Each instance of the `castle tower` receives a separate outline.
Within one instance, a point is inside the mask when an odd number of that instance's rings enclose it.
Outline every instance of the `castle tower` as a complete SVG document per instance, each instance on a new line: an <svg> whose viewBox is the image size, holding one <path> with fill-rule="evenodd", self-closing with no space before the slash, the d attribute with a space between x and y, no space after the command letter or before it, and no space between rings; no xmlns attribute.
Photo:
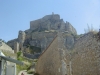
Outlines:
<svg viewBox="0 0 100 75"><path fill-rule="evenodd" d="M19 46L19 50L23 50L23 44L25 40L26 36L25 32L23 31L19 31L18 38Z"/></svg>
<svg viewBox="0 0 100 75"><path fill-rule="evenodd" d="M14 53L17 53L19 50L19 43L18 42L14 42Z"/></svg>

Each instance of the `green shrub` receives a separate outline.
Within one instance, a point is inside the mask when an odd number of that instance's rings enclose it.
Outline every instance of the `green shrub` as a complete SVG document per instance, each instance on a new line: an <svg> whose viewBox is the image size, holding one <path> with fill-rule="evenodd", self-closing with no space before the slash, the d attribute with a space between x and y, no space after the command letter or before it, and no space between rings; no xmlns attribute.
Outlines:
<svg viewBox="0 0 100 75"><path fill-rule="evenodd" d="M18 57L17 60L21 61L25 60L21 57Z"/></svg>
<svg viewBox="0 0 100 75"><path fill-rule="evenodd" d="M27 68L27 72L31 67L31 66L30 64Z"/></svg>
<svg viewBox="0 0 100 75"><path fill-rule="evenodd" d="M29 65L20 65L22 66L18 65L17 66L17 73L18 73L22 70L26 70L28 66Z"/></svg>
<svg viewBox="0 0 100 75"><path fill-rule="evenodd" d="M21 56L22 52L20 50L17 54L17 57Z"/></svg>
<svg viewBox="0 0 100 75"><path fill-rule="evenodd" d="M32 60L35 62L36 62L39 60L37 59Z"/></svg>
<svg viewBox="0 0 100 75"><path fill-rule="evenodd" d="M30 70L26 73L30 74L34 74L35 72L31 70Z"/></svg>

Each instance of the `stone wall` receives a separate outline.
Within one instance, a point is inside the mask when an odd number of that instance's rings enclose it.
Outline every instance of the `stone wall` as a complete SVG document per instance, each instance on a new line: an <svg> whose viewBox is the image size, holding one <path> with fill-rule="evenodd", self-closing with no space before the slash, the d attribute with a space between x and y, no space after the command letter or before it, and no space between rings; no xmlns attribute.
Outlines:
<svg viewBox="0 0 100 75"><path fill-rule="evenodd" d="M87 34L86 34L82 37L76 41L74 49L72 55L72 60L71 58L72 64L72 75L99 75L100 73L100 43L99 45L100 42L97 42L97 40L98 39L94 38L94 34L93 33L89 33Z"/></svg>
<svg viewBox="0 0 100 75"><path fill-rule="evenodd" d="M60 64L60 59L59 61L60 58L58 50L58 44L57 46L58 41L57 43L57 38L56 38L46 51L39 57L37 64L36 70L38 74L43 75L61 75L60 69L61 65ZM55 59L56 59L56 60L55 61Z"/></svg>
<svg viewBox="0 0 100 75"><path fill-rule="evenodd" d="M14 53L20 52L19 51L19 43L18 42L14 42Z"/></svg>
<svg viewBox="0 0 100 75"><path fill-rule="evenodd" d="M13 49L15 53L19 51L19 50L23 50L23 44L26 38L26 33L23 31L19 31L18 36L18 38L16 39L11 40L6 43Z"/></svg>
<svg viewBox="0 0 100 75"><path fill-rule="evenodd" d="M18 38L18 42L22 44L24 43L26 36L25 32L23 31L19 31Z"/></svg>
<svg viewBox="0 0 100 75"><path fill-rule="evenodd" d="M33 21L30 22L30 28L31 30L37 30L37 31L40 31L40 30L48 30L55 27L55 29L57 29L57 26L54 26L52 27L52 23L57 22L60 20L60 16L58 14L54 14L54 15L47 15L40 19ZM51 22L52 22L52 23Z"/></svg>
<svg viewBox="0 0 100 75"><path fill-rule="evenodd" d="M41 54L38 60L36 68L36 72L40 75L69 75L70 71L69 66L70 68L69 62L69 55L66 55L67 53L66 49L65 51L64 48L61 46L63 45L61 41L63 40L60 40L60 37L55 37L54 39L44 52ZM67 57L68 59L66 59Z"/></svg>
<svg viewBox="0 0 100 75"><path fill-rule="evenodd" d="M39 31L39 32L47 30L49 31L52 30L56 30L56 31L60 29L60 30L64 32L65 31L67 31L74 34L77 34L77 32L75 28L68 22L65 23L63 20L64 19L60 19L60 15L56 14L51 14L53 15L47 15L40 19L33 21L30 22L30 31L34 32Z"/></svg>
<svg viewBox="0 0 100 75"><path fill-rule="evenodd" d="M36 69L37 73L39 73L41 75L99 75L100 73L100 41L97 41L97 39L92 32L86 34L81 37L75 42L74 49L70 51L63 48L63 46L62 42L58 42L60 41L59 40L61 41L61 39L62 38L56 37L50 45L39 58L37 64Z"/></svg>

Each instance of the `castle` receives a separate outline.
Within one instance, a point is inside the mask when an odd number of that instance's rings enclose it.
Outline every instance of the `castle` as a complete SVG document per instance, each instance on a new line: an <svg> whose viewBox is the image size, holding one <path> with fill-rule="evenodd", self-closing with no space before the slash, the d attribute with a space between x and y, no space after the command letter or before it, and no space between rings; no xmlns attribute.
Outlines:
<svg viewBox="0 0 100 75"><path fill-rule="evenodd" d="M92 32L91 32L84 34L78 38L76 37L78 36L75 28L68 22L64 22L62 18L61 20L60 17L58 14L56 14L52 13L54 14L44 16L43 18L33 21L30 22L30 29L23 31L19 31L18 38L17 38L13 40L8 41L7 44L13 48L15 52L15 53L21 50L22 51L26 53L26 56L30 57L27 55L29 51L29 53L33 53L34 56L36 53L40 53L41 54L37 57L35 57L39 59L38 60L36 67L36 72L40 75L99 75L100 73L100 42L96 40L98 39L97 38L93 36L97 36ZM34 60L34 57L33 58Z"/></svg>
<svg viewBox="0 0 100 75"><path fill-rule="evenodd" d="M52 13L51 15L47 15L40 19L33 21L30 22L30 29L28 29L24 31L19 31L18 33L18 37L16 39L8 41L7 44L13 49L15 53L19 51L23 51L24 52L29 50L27 47L27 45L30 45L32 47L34 46L39 48L41 49L40 52L44 52L42 51L46 49L46 48L54 38L57 34L58 30L59 30L64 33L65 33L65 40L66 40L68 41L64 42L68 44L65 46L69 46L70 49L71 47L74 43L74 36L69 34L72 34L77 35L77 33L75 29L70 23L66 21L67 22L62 21L64 20L59 18L61 17L57 14ZM66 33L67 34L71 35L68 37L66 37ZM72 41L71 45L70 46L69 42ZM36 51L33 53L34 54ZM67 40L68 39L70 40Z"/></svg>

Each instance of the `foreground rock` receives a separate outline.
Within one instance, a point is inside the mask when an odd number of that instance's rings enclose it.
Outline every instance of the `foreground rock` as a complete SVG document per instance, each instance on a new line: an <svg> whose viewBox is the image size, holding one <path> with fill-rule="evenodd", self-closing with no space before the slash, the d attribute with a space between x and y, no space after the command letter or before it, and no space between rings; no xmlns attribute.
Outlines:
<svg viewBox="0 0 100 75"><path fill-rule="evenodd" d="M42 75L99 75L100 73L100 39L98 42L96 37L94 37L94 33L88 33L86 34L81 37L75 42L73 50L70 50L70 51L64 47L63 42L65 41L60 37L62 36L58 37L60 36L55 37L55 38L47 49L41 54L39 58L36 66L36 70L37 74Z"/></svg>

